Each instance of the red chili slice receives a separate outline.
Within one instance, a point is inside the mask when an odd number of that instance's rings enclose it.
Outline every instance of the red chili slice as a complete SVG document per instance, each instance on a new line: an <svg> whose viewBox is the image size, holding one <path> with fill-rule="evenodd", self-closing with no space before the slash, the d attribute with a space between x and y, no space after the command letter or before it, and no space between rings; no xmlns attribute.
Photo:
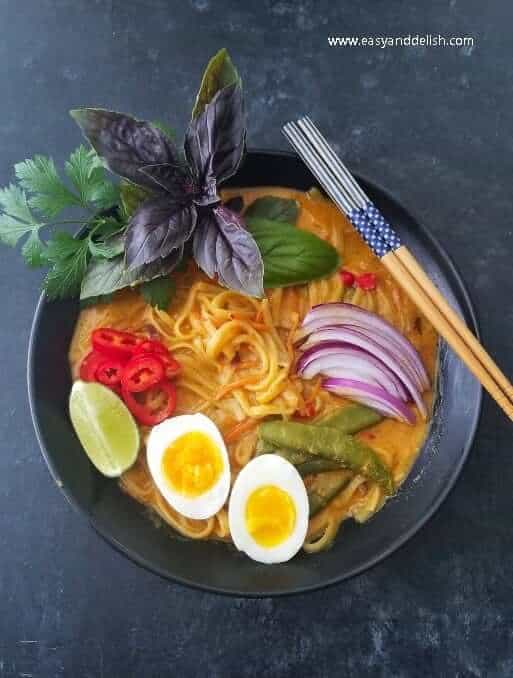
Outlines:
<svg viewBox="0 0 513 678"><path fill-rule="evenodd" d="M169 355L160 354L156 354L155 357L159 359L163 363L165 375L167 379L172 379L180 373L181 369L181 365L173 356Z"/></svg>
<svg viewBox="0 0 513 678"><path fill-rule="evenodd" d="M141 400L137 399L136 394L130 391L122 384L122 396L127 406L134 416L142 425L153 426L161 422L171 416L175 409L176 405L176 390L174 384L169 381L164 380L157 386L137 395Z"/></svg>
<svg viewBox="0 0 513 678"><path fill-rule="evenodd" d="M110 359L103 356L103 360L96 371L96 380L101 383L109 387L113 387L120 384L123 367L121 361Z"/></svg>
<svg viewBox="0 0 513 678"><path fill-rule="evenodd" d="M169 355L170 353L168 349L162 342L155 340L143 340L139 345L136 350L136 354L145 353L155 354L162 355Z"/></svg>
<svg viewBox="0 0 513 678"><path fill-rule="evenodd" d="M106 359L105 355L93 350L85 357L80 366L80 379L87 382L96 381L97 370Z"/></svg>
<svg viewBox="0 0 513 678"><path fill-rule="evenodd" d="M136 355L145 354L152 354L163 362L165 369L165 376L169 379L173 378L181 371L181 365L171 354L169 350L162 342L155 340L145 340L140 344L136 350Z"/></svg>
<svg viewBox="0 0 513 678"><path fill-rule="evenodd" d="M365 273L356 277L355 282L356 286L362 289L367 291L371 291L376 288L377 280L376 274L372 273Z"/></svg>
<svg viewBox="0 0 513 678"><path fill-rule="evenodd" d="M345 270L341 270L340 275L345 287L350 287L354 286L355 278L354 274L349 271Z"/></svg>
<svg viewBox="0 0 513 678"><path fill-rule="evenodd" d="M109 357L127 361L135 352L141 342L140 338L133 334L112 329L113 328L98 328L92 332L92 343L95 350Z"/></svg>
<svg viewBox="0 0 513 678"><path fill-rule="evenodd" d="M133 357L124 367L121 376L121 381L123 388L130 392L135 393L143 392L160 383L164 377L164 365L159 356L148 354L141 354Z"/></svg>

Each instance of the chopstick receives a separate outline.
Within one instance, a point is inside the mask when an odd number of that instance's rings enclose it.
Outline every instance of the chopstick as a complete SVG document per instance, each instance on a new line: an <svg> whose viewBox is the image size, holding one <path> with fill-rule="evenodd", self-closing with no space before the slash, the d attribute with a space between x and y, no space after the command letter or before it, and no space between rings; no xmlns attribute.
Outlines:
<svg viewBox="0 0 513 678"><path fill-rule="evenodd" d="M398 235L387 222L313 123L307 116L294 123L287 123L283 128L283 132L331 198L350 220L372 251L379 257L387 269L413 302L508 416L513 421L513 386L481 344L436 288L410 250L402 244Z"/></svg>
<svg viewBox="0 0 513 678"><path fill-rule="evenodd" d="M493 360L451 308L451 318L443 314L443 310L438 303L441 296L435 287L433 297L429 292L434 286L424 272L429 284L425 286L415 277L410 268L405 267L404 260L408 261L408 256L414 258L405 246L401 246L402 252L399 256L392 251L380 259L413 302L483 386L511 420L513 420L513 404L509 398L512 386ZM466 342L467 331L473 338L472 344ZM479 346L479 355L474 350L473 345ZM486 358L486 364L480 360L481 354ZM450 320L457 320L453 325ZM493 367L488 370L488 363ZM444 300L444 309L447 302ZM503 383L507 388L502 387Z"/></svg>

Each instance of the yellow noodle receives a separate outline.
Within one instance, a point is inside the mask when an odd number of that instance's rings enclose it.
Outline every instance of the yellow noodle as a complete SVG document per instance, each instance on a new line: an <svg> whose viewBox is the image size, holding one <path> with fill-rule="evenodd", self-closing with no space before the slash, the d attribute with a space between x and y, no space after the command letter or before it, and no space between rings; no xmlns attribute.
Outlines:
<svg viewBox="0 0 513 678"><path fill-rule="evenodd" d="M230 534L228 520L228 514L227 510L223 508L214 516L215 522L213 530L217 538L225 540L229 538Z"/></svg>
<svg viewBox="0 0 513 678"><path fill-rule="evenodd" d="M384 501L384 495L378 484L372 483L367 492L363 498L353 504L350 511L350 515L358 522L362 523L369 519L377 511Z"/></svg>
<svg viewBox="0 0 513 678"><path fill-rule="evenodd" d="M330 546L338 531L342 519L330 515L329 517L319 530L321 531L312 532L308 532L303 548L308 553L317 553L329 547Z"/></svg>

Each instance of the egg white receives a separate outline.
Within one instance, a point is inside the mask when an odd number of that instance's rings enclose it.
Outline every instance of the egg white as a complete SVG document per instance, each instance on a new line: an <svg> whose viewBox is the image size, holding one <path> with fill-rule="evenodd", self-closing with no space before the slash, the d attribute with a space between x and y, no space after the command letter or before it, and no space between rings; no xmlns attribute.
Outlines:
<svg viewBox="0 0 513 678"><path fill-rule="evenodd" d="M186 517L196 519L205 519L211 517L220 510L226 501L229 493L231 476L229 458L223 438L214 422L205 415L199 413L192 415L181 415L167 419L153 428L147 442L147 460L149 469L153 479L159 490L171 507ZM213 486L204 493L196 497L187 497L175 491L162 474L161 463L165 450L179 437L190 432L201 432L210 438L217 447L222 459L223 467L220 478Z"/></svg>
<svg viewBox="0 0 513 678"><path fill-rule="evenodd" d="M233 486L229 504L229 523L231 535L237 549L244 552L251 558L256 561L267 564L286 562L292 558L303 545L308 527L309 509L307 493L303 480L294 466L283 458L273 454L264 454L253 459L242 469L237 477ZM287 493L294 504L296 517L295 524L291 535L279 544L273 547L264 547L255 542L246 527L246 504L251 494L257 489L266 485L274 485Z"/></svg>

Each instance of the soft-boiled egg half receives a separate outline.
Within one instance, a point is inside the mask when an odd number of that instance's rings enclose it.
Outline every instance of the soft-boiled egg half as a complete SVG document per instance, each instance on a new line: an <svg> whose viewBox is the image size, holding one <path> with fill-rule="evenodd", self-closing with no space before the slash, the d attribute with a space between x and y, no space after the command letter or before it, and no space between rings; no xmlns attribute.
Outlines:
<svg viewBox="0 0 513 678"><path fill-rule="evenodd" d="M309 511L307 492L301 477L293 465L278 455L264 454L253 459L241 470L233 486L229 504L229 525L232 538L236 547L258 562L269 564L285 562L294 556L303 545L307 531Z"/></svg>
<svg viewBox="0 0 513 678"><path fill-rule="evenodd" d="M186 517L197 519L209 518L222 508L228 497L230 486L230 466L227 451L222 436L213 421L201 414L177 416L166 420L153 428L147 441L147 459L150 472L159 490L171 507Z"/></svg>

